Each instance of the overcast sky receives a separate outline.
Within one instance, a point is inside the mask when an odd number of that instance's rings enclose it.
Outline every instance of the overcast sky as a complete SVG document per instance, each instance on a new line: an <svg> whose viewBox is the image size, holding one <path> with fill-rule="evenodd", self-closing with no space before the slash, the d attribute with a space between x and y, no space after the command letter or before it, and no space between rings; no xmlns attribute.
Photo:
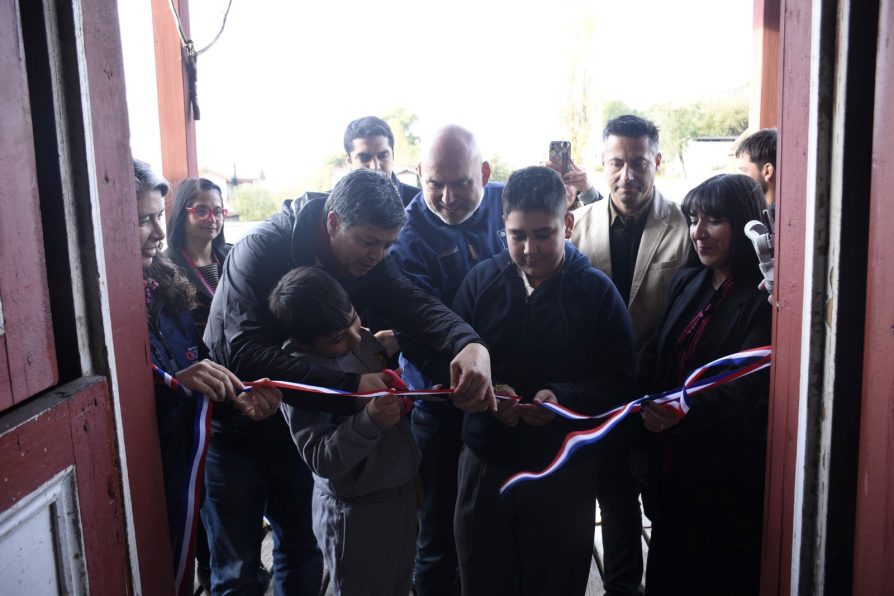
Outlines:
<svg viewBox="0 0 894 596"><path fill-rule="evenodd" d="M624 2L596 0L454 0L438 3L422 0L307 2L267 0L234 0L226 29L217 44L199 58L198 92L202 118L197 124L199 164L229 174L236 162L241 176L255 176L262 167L271 184L290 185L301 179L303 170L316 169L324 157L340 150L344 126L356 117L404 108L420 117L416 133L423 136L441 124L457 121L475 132L486 153L496 153L516 166L542 161L549 140L565 137L559 115L566 89L569 39L584 10L590 11L594 28L587 57L596 73L596 100L619 99L640 110L656 103L714 97L747 85L751 75L752 0L628 0ZM160 164L150 2L119 2L134 154ZM200 48L215 35L228 0L191 0L192 37Z"/></svg>

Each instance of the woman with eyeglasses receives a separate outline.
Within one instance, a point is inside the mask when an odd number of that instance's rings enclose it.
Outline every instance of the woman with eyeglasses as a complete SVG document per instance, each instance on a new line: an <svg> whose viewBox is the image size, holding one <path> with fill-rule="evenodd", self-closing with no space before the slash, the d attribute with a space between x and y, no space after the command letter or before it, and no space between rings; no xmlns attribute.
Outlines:
<svg viewBox="0 0 894 596"><path fill-rule="evenodd" d="M211 302L219 280L223 262L232 245L225 243L223 229L227 211L224 206L220 187L210 180L203 178L190 178L181 182L176 189L169 226L169 247L165 255L186 272L187 278L197 293L196 305L192 312L200 336L204 333Z"/></svg>
<svg viewBox="0 0 894 596"><path fill-rule="evenodd" d="M643 407L642 419L646 434L652 438L652 466L642 495L646 513L653 523L646 575L646 595L733 595L758 594L769 383L769 370L764 370L691 396L689 412L681 418L676 411L649 402ZM637 372L640 392L653 394L683 385L689 372L718 358L771 343L771 309L758 285L761 278L756 252L743 230L748 220L759 219L764 205L763 195L755 181L744 175L724 174L710 178L690 191L682 202L682 212L690 222L691 251L688 264L671 280L666 308L656 335Z"/></svg>
<svg viewBox="0 0 894 596"><path fill-rule="evenodd" d="M177 594L192 594L194 533L198 524L198 512L202 497L196 487L202 484L201 472L205 458L209 439L207 432L213 403L228 402L251 420L261 420L277 412L282 395L277 389L261 387L243 393L243 383L230 371L206 358L207 350L202 342L190 313L196 293L179 268L159 252L165 237L164 198L169 188L165 180L154 173L146 163L134 159L134 173L138 219L138 227L152 363L174 377L179 384L192 392L190 396L183 395L163 384L155 384L155 400L164 485Z"/></svg>

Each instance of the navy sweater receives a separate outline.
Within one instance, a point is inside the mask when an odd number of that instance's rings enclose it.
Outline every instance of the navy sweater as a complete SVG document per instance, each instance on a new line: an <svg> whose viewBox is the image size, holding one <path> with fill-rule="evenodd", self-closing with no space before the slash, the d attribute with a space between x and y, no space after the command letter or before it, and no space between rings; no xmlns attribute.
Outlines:
<svg viewBox="0 0 894 596"><path fill-rule="evenodd" d="M510 384L525 401L531 401L538 390L548 387L555 393L560 404L585 414L595 414L627 401L631 396L634 377L634 355L632 334L627 310L610 278L590 266L589 260L566 241L564 262L559 272L539 286L528 297L518 269L506 251L476 266L465 279L455 298L454 310L474 327L489 346L494 382ZM513 469L540 469L551 461L568 431L594 426L590 423L574 423L557 417L545 426L532 426L520 421L515 429L505 425L488 413L465 414L462 433L463 441L483 460Z"/></svg>
<svg viewBox="0 0 894 596"><path fill-rule="evenodd" d="M502 220L502 183L488 183L484 189L484 196L479 207L471 217L461 224L451 225L444 222L426 206L423 194L419 193L407 207L408 221L402 229L389 255L403 272L418 286L447 305L452 303L457 290L468 272L477 264L503 251L506 247L505 227ZM427 387L435 383L449 384L449 360L401 335L403 378L413 388ZM437 404L423 403L420 407L437 409Z"/></svg>

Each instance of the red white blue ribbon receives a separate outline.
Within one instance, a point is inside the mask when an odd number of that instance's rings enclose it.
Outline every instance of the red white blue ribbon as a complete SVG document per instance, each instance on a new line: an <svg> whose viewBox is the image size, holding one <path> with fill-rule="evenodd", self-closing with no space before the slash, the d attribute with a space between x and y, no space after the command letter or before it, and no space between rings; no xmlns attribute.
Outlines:
<svg viewBox="0 0 894 596"><path fill-rule="evenodd" d="M507 479L500 488L500 493L504 494L518 483L547 477L563 466L577 450L584 446L598 442L629 415L641 411L642 403L647 401L676 408L682 417L690 410L689 397L753 373L770 366L771 348L766 346L747 350L716 359L689 374L683 386L658 394L644 396L597 415L584 415L560 405L547 402L539 404L557 415L570 420L587 420L602 421L595 428L572 432L568 434L553 461L544 469L538 472L519 472ZM405 390L400 386L376 391L354 393L302 383L266 379L261 381L244 383L248 391L253 386L267 386L302 392L343 397L363 397L374 398L390 395L416 400L443 400L449 398L453 390L449 388L441 389ZM181 386L174 378L155 367L156 374L169 386L189 396L189 390ZM706 376L709 371L719 367L726 367L724 372L711 376ZM496 395L498 400L519 400L518 396Z"/></svg>
<svg viewBox="0 0 894 596"><path fill-rule="evenodd" d="M196 400L196 410L193 422L193 441L188 455L189 467L189 476L184 493L181 498L185 501L185 515L178 525L179 531L174 547L175 579L178 594L192 594L193 578L192 566L196 529L198 521L198 507L201 501L203 471L209 442L212 406L210 401L206 396L192 391L183 385L174 377L153 364L152 368L157 382L166 386L185 398Z"/></svg>
<svg viewBox="0 0 894 596"><path fill-rule="evenodd" d="M647 401L677 408L682 417L690 410L689 397L696 394L716 387L770 366L771 348L767 346L743 351L717 359L693 371L687 378L683 386L660 394L643 396L606 412L593 416L582 415L556 404L548 403L540 404L558 415L571 420L604 420L596 428L572 432L568 434L553 461L545 468L538 472L519 472L509 477L500 487L500 495L504 494L517 484L525 481L539 479L549 476L563 466L569 460L573 453L582 447L599 441L629 415L641 411L642 403ZM723 366L735 368L713 376L705 376L710 369Z"/></svg>

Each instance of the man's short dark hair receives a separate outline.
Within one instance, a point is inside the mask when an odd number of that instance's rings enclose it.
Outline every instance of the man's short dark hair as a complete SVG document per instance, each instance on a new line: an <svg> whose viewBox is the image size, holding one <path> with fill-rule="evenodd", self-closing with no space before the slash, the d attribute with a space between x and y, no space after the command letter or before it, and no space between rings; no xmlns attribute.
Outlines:
<svg viewBox="0 0 894 596"><path fill-rule="evenodd" d="M609 121L604 128L602 137L604 142L610 136L614 136L632 138L640 138L644 136L649 138L651 148L657 153L659 145L659 130L653 122L639 116L629 114L619 116Z"/></svg>
<svg viewBox="0 0 894 596"><path fill-rule="evenodd" d="M367 116L353 121L347 126L344 136L344 148L346 154L350 154L353 149L353 140L359 138L370 138L378 136L385 136L388 140L389 145L394 151L394 137L390 126L383 120L374 116Z"/></svg>
<svg viewBox="0 0 894 596"><path fill-rule="evenodd" d="M775 168L776 162L777 130L774 128L766 128L758 131L743 140L738 147L736 151L736 158L747 155L748 159L759 167L767 163L772 164Z"/></svg>
<svg viewBox="0 0 894 596"><path fill-rule="evenodd" d="M550 168L539 166L531 166L515 171L510 175L502 192L503 217L508 217L511 211L533 212L538 211L547 213L559 217L563 217L567 211L567 203L565 186L559 174Z"/></svg>
<svg viewBox="0 0 894 596"><path fill-rule="evenodd" d="M407 216L399 193L390 179L380 172L367 169L358 169L350 172L336 184L326 201L324 208L325 213L335 212L338 216L342 229L356 225L372 225L389 230L401 227L406 222Z"/></svg>
<svg viewBox="0 0 894 596"><path fill-rule="evenodd" d="M136 192L137 197L154 190L159 191L162 197L166 196L169 190L169 185L165 179L155 174L148 163L137 159L133 159L134 176Z"/></svg>
<svg viewBox="0 0 894 596"><path fill-rule="evenodd" d="M286 273L277 283L268 297L268 306L274 318L285 334L301 342L310 343L321 337L350 327L353 322L353 307L347 293L341 285L321 268L313 267L298 267Z"/></svg>

